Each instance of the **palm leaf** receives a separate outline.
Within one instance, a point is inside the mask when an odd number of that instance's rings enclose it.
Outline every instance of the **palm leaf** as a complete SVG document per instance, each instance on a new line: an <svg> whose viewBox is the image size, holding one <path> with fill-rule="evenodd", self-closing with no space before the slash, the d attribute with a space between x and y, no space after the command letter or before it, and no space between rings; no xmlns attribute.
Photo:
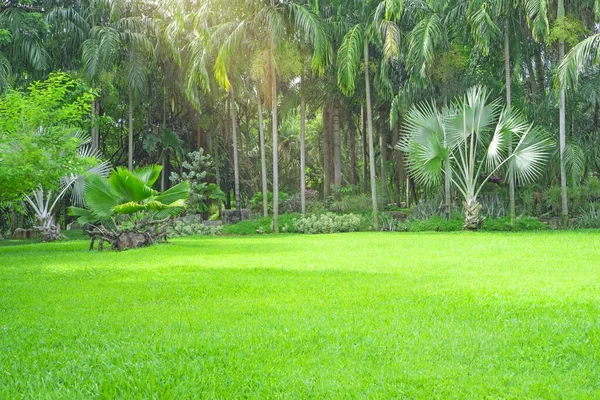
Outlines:
<svg viewBox="0 0 600 400"><path fill-rule="evenodd" d="M355 84L355 78L362 55L364 42L364 26L361 24L357 24L349 30L343 39L337 55L338 75L338 84L340 88L345 95L349 95L354 92Z"/></svg>
<svg viewBox="0 0 600 400"><path fill-rule="evenodd" d="M137 202L143 201L158 193L150 187L140 178L126 168L118 167L111 175L108 179L109 184L120 197L119 203L130 202L130 201Z"/></svg>
<svg viewBox="0 0 600 400"><path fill-rule="evenodd" d="M154 198L154 200L158 201L165 204L170 204L176 201L181 200L187 200L189 193L190 189L188 181L184 181L170 188Z"/></svg>

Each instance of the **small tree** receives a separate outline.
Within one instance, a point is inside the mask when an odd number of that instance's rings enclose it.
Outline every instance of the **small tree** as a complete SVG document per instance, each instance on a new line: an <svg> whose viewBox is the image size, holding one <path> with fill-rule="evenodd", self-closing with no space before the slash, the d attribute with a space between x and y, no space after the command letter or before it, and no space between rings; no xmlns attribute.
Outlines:
<svg viewBox="0 0 600 400"><path fill-rule="evenodd" d="M187 158L183 163L183 167L186 171L182 172L181 176L174 171L169 178L173 183L178 183L184 181L189 183L190 190L188 202L188 210L198 213L206 213L209 209L208 200L225 200L225 194L215 183L206 183L206 177L209 171L214 169L214 164L210 155L204 155L204 149L201 148L197 151L191 152L187 154Z"/></svg>
<svg viewBox="0 0 600 400"><path fill-rule="evenodd" d="M509 108L502 109L498 101L489 101L489 94L485 88L472 87L463 98L458 98L452 106L438 110L434 104L422 104L411 109L406 117L404 129L406 134L404 141L398 144L397 148L407 153L410 172L416 180L423 184L429 185L439 183L447 170L445 166L450 166L451 181L464 198L465 229L479 229L482 224L481 206L477 198L485 184L496 172L503 169L522 183L532 182L540 174L548 154L548 141L544 138L541 130L527 123L522 116ZM512 153L508 152L510 141L516 144Z"/></svg>

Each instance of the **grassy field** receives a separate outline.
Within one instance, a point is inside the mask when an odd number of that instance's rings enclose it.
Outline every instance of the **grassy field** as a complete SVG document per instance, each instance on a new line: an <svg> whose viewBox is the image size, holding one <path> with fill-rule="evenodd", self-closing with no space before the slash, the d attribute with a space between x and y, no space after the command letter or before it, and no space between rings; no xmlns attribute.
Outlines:
<svg viewBox="0 0 600 400"><path fill-rule="evenodd" d="M5 241L0 246L0 399L87 398L291 398L525 398L600 399L600 232L493 233L361 233L314 236L297 235L179 239L151 248L122 252L87 252L87 240L47 244L17 244Z"/></svg>

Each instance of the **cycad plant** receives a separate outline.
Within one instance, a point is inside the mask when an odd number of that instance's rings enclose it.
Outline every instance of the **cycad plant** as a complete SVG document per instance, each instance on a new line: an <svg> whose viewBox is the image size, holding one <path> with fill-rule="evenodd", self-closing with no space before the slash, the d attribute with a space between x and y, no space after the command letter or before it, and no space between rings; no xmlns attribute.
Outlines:
<svg viewBox="0 0 600 400"><path fill-rule="evenodd" d="M171 217L178 215L185 207L189 192L189 185L187 181L181 182L160 194L151 187L160 175L162 167L158 165L154 165L132 171L121 167L114 170L108 178L93 174L88 175L86 179L83 197L86 208L70 207L70 214L79 217L77 221L80 225L87 225L86 231L91 237L90 249L92 249L95 240L99 238L99 249L102 249L104 242L111 243L112 247L120 250L148 245L158 240L166 240L167 225Z"/></svg>
<svg viewBox="0 0 600 400"><path fill-rule="evenodd" d="M463 98L459 98L450 106L439 110L434 103L415 106L409 112L405 120L405 140L398 144L397 148L407 153L409 169L414 178L420 183L428 185L439 183L446 172L451 170L451 182L464 198L465 228L472 230L480 228L483 222L478 196L487 181L500 170L505 170L508 176L513 176L521 183L530 183L541 173L548 155L549 145L541 130L526 121L521 115L510 108L502 108L499 101L490 101L488 91L481 87L472 87ZM517 144L509 154L509 142Z"/></svg>

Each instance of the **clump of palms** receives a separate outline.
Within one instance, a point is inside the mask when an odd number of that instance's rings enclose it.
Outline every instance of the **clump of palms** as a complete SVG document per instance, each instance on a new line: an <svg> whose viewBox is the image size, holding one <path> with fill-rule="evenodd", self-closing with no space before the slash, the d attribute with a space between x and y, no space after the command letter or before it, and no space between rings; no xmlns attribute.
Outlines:
<svg viewBox="0 0 600 400"><path fill-rule="evenodd" d="M95 174L88 175L86 179L83 197L86 208L70 207L70 214L79 217L77 221L82 225L87 225L86 231L91 237L90 249L92 249L96 239L99 239L99 249L102 249L104 241L110 243L112 247L119 250L138 247L151 244L158 240L166 240L167 226L170 219L182 212L186 205L186 201L189 195L189 185L187 181L181 182L160 194L151 187L156 182L160 175L162 167L157 164L132 171L121 167L114 170L108 178Z"/></svg>
<svg viewBox="0 0 600 400"><path fill-rule="evenodd" d="M29 195L23 196L35 215L37 224L35 227L40 234L40 240L43 242L49 242L61 239L63 238L60 227L55 218L55 208L67 192L72 188L71 199L72 204L79 205L83 205L84 175L81 174L77 175L70 175L62 176L60 190L55 196L52 190L47 190L41 185ZM108 161L102 160L100 152L89 145L90 139L85 135L78 131L73 135L74 139L79 140L81 144L78 151L78 155L81 160L87 160L91 163L86 172L91 173L104 177L108 176L110 169L110 165Z"/></svg>
<svg viewBox="0 0 600 400"><path fill-rule="evenodd" d="M534 180L540 175L548 155L549 145L541 130L526 121L522 115L510 108L502 108L500 101L490 101L488 91L481 87L472 87L463 98L457 98L453 104L439 110L434 103L424 103L414 107L407 114L404 128L405 134L403 140L396 147L406 153L410 172L419 183L430 185L439 183L445 174L450 176L452 184L464 198L465 229L479 229L484 221L478 196L487 181L495 174L502 170L509 176L513 176L521 183L528 183ZM517 143L511 154L509 150L510 142Z"/></svg>

